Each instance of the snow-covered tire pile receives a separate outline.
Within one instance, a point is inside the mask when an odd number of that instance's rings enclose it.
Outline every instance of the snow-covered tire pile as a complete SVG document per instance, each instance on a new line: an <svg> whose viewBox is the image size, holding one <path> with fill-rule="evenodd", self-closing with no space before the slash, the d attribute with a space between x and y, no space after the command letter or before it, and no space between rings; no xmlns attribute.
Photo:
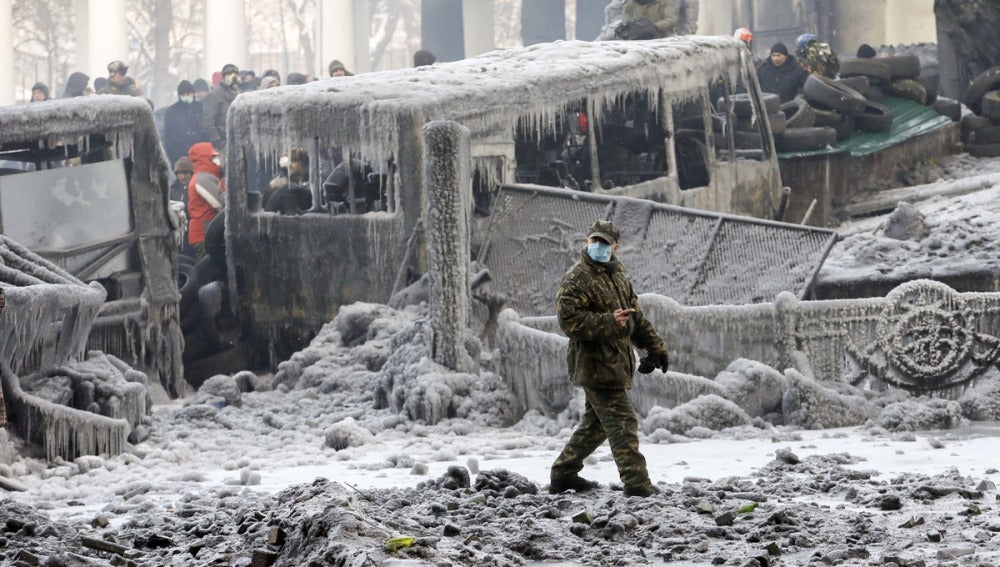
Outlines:
<svg viewBox="0 0 1000 567"><path fill-rule="evenodd" d="M974 157L1000 157L1000 65L987 70L975 78L966 91L962 102L975 113L961 118L961 136L967 152Z"/></svg>
<svg viewBox="0 0 1000 567"><path fill-rule="evenodd" d="M939 80L936 70L932 68L923 73L921 58L912 54L900 54L872 59L848 59L841 62L839 78L834 80L812 75L807 80L800 96L782 106L787 128L782 136L775 136L778 152L815 151L816 135L797 132L799 128L824 127L834 130L836 136L835 143L849 138L859 132L888 132L893 124L892 110L880 102L887 95L907 98L932 108L954 121L961 120L961 103L937 96Z"/></svg>

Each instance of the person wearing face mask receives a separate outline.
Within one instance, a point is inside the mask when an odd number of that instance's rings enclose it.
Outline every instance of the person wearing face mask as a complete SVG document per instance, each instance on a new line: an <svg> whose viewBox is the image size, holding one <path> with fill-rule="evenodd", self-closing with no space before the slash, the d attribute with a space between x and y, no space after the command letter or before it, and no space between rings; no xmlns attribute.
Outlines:
<svg viewBox="0 0 1000 567"><path fill-rule="evenodd" d="M192 83L186 80L181 80L177 87L178 100L166 109L164 117L164 128L163 141L164 149L171 163L176 163L179 158L188 156L188 150L194 143L208 141L202 129L203 109L202 102L195 100L195 91Z"/></svg>
<svg viewBox="0 0 1000 567"><path fill-rule="evenodd" d="M220 155L210 142L200 142L192 145L188 152L194 172L187 189L187 208L189 220L188 231L188 241L194 250L197 260L206 256L205 243L205 229L209 222L216 217L224 207L226 190L223 178L223 170Z"/></svg>
<svg viewBox="0 0 1000 567"><path fill-rule="evenodd" d="M240 91L240 69L235 65L230 63L223 66L221 82L217 87L213 88L203 101L204 105L202 128L209 142L220 152L224 153L226 142L226 117L229 107Z"/></svg>
<svg viewBox="0 0 1000 567"><path fill-rule="evenodd" d="M637 367L633 345L648 352L639 366L639 372L648 373L657 367L666 372L668 364L667 346L643 314L630 280L616 255L621 233L610 221L598 220L590 229L580 258L566 273L556 294L557 317L560 327L569 339L567 354L568 373L572 385L584 388L585 407L580 424L551 467L549 492L555 494L571 490L581 492L597 488L598 484L578 476L586 459L607 439L627 496L647 497L658 492L650 480L644 458L638 448L638 421L627 394Z"/></svg>

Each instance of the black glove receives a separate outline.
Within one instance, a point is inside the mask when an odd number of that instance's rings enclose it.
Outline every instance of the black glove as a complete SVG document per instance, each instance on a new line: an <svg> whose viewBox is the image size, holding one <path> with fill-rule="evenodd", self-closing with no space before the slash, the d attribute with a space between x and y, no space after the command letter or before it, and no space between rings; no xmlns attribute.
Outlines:
<svg viewBox="0 0 1000 567"><path fill-rule="evenodd" d="M637 371L642 374L649 374L656 368L660 368L662 372L666 372L669 364L668 355L665 351L661 353L655 353L651 352L640 359L640 363Z"/></svg>

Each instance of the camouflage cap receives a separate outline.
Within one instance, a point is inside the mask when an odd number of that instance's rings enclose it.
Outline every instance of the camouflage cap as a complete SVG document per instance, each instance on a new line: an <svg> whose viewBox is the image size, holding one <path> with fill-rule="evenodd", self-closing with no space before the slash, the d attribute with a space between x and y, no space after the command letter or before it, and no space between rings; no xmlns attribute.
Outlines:
<svg viewBox="0 0 1000 567"><path fill-rule="evenodd" d="M119 60L115 60L108 64L108 70L109 74L125 74L129 67Z"/></svg>
<svg viewBox="0 0 1000 567"><path fill-rule="evenodd" d="M610 244L616 244L620 236L619 230L609 221L602 220L598 220L591 227L588 234L588 239L593 238L598 238Z"/></svg>

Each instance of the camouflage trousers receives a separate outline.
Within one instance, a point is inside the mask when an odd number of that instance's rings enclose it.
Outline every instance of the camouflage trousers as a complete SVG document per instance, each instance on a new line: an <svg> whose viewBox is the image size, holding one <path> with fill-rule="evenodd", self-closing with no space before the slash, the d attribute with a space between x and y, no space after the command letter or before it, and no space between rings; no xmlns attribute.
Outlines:
<svg viewBox="0 0 1000 567"><path fill-rule="evenodd" d="M581 422L551 468L551 479L568 478L582 471L584 459L593 453L604 441L608 440L622 482L626 488L642 489L651 487L645 459L638 449L638 421L625 389L597 390L585 388L586 403Z"/></svg>

